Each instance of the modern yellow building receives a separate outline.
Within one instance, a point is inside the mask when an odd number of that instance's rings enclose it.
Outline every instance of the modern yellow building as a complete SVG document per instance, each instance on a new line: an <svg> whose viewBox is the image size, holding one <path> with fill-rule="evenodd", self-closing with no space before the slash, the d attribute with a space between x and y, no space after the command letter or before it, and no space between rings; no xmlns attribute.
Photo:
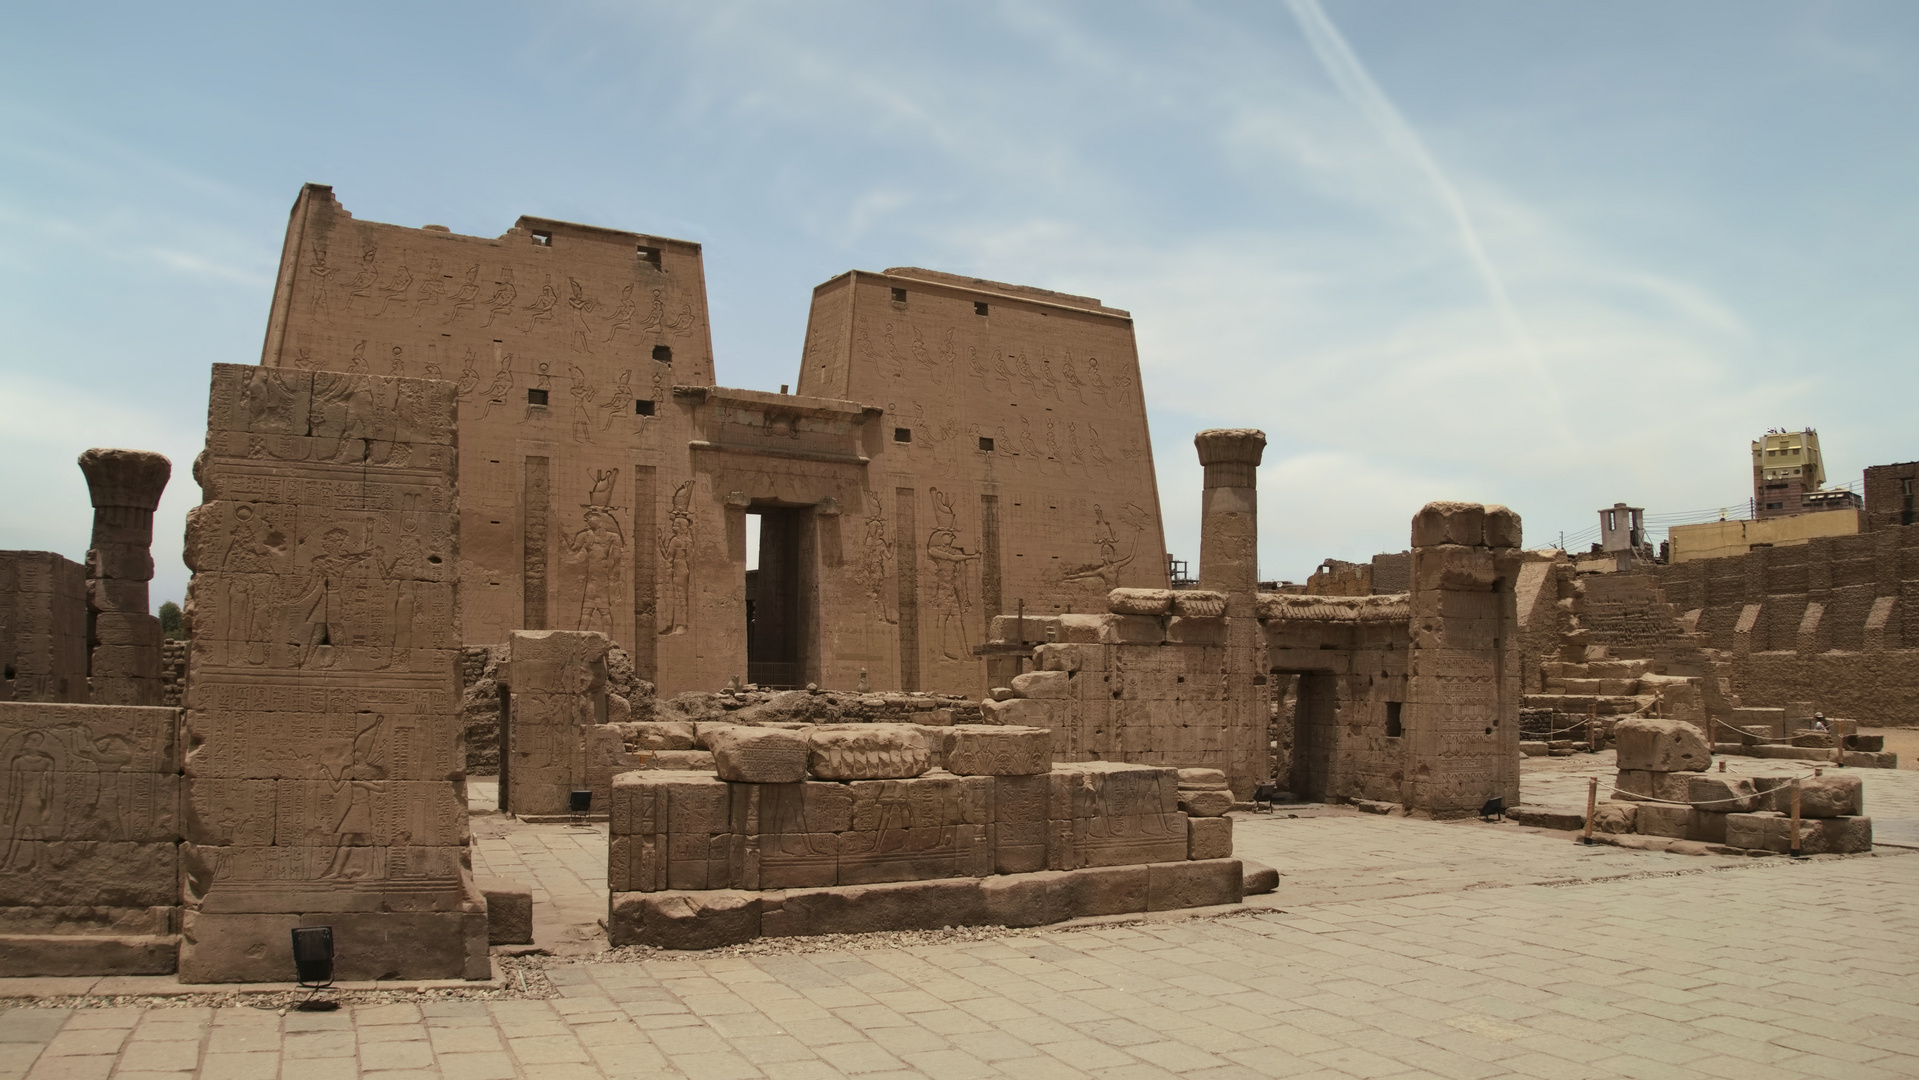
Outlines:
<svg viewBox="0 0 1919 1080"><path fill-rule="evenodd" d="M1804 495L1820 490L1826 479L1817 431L1807 428L1801 431L1771 431L1751 444L1753 459L1753 516L1758 519L1798 514L1816 507L1801 506Z"/></svg>
<svg viewBox="0 0 1919 1080"><path fill-rule="evenodd" d="M1755 520L1725 520L1700 524L1674 526L1669 531L1669 561L1676 564L1701 559L1741 555L1757 548L1802 545L1817 537L1852 535L1861 532L1862 511L1856 507Z"/></svg>

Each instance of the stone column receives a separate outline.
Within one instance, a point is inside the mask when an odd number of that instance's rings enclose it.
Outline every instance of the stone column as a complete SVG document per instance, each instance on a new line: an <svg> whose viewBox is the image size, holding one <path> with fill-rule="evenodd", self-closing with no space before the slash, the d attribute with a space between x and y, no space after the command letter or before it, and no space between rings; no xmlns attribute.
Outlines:
<svg viewBox="0 0 1919 1080"><path fill-rule="evenodd" d="M569 813L569 792L583 788L594 791L591 812L606 813L609 807L611 770L595 765L606 756L607 736L611 735L615 755L621 747L617 730L606 728L609 707L606 657L613 643L605 634L588 631L517 631L510 633L507 659L499 665L497 678L507 696L508 732L503 754L503 780L508 791L503 808L515 815L561 815Z"/></svg>
<svg viewBox="0 0 1919 1080"><path fill-rule="evenodd" d="M1199 588L1225 593L1228 598L1227 616L1251 616L1257 589L1257 518L1256 473L1267 440L1263 432L1253 429L1215 429L1199 432L1194 439L1204 470Z"/></svg>
<svg viewBox="0 0 1919 1080"><path fill-rule="evenodd" d="M1226 595L1227 639L1224 668L1226 723L1226 770L1229 784L1238 800L1250 800L1255 786L1270 777L1271 765L1268 752L1266 684L1262 638L1256 616L1258 582L1256 473L1267 440L1263 432L1252 429L1212 429L1197 434L1194 441L1204 470L1199 588Z"/></svg>
<svg viewBox="0 0 1919 1080"><path fill-rule="evenodd" d="M1519 665L1515 583L1520 562L1521 522L1517 514L1503 506L1456 502L1428 503L1412 521L1411 644L1401 746L1404 775L1411 781L1408 805L1433 811L1476 809L1495 795L1513 806L1519 801L1518 748Z"/></svg>
<svg viewBox="0 0 1919 1080"><path fill-rule="evenodd" d="M155 570L150 551L153 515L171 474L168 458L148 451L96 448L85 451L77 461L87 480L95 513L87 565L90 620L91 704L156 706L161 704L160 623L149 610L149 583Z"/></svg>

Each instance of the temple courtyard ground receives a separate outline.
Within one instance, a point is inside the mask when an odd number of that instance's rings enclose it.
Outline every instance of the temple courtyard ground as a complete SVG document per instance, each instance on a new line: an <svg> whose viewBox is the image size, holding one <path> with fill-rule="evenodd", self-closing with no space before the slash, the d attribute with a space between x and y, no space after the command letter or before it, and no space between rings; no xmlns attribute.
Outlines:
<svg viewBox="0 0 1919 1080"><path fill-rule="evenodd" d="M1692 856L1573 844L1569 834L1473 820L1441 823L1309 806L1235 817L1238 853L1281 869L1280 889L1231 912L1017 931L975 929L856 938L768 940L716 954L603 953L605 826L529 825L476 815L476 869L535 883L539 942L555 955L501 959L496 989L347 991L336 1013L287 1011L285 995L183 994L166 980L0 980L0 1080L72 1078L493 1078L686 1077L696 1080L925 1077L1118 1078L1352 1077L1365 1078L1882 1078L1919 1076L1919 772L1859 769L1880 847L1872 855L1808 859ZM1527 801L1583 805L1587 776L1611 776L1611 754L1527 760ZM1792 763L1732 758L1729 772L1787 773Z"/></svg>

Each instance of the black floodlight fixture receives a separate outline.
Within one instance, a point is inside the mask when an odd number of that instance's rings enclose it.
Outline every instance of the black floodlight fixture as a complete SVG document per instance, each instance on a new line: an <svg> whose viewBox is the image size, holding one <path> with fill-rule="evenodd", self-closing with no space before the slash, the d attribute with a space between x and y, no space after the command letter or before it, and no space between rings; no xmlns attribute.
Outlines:
<svg viewBox="0 0 1919 1080"><path fill-rule="evenodd" d="M1255 812L1264 811L1270 812L1279 792L1277 784L1269 782L1257 784L1252 800Z"/></svg>
<svg viewBox="0 0 1919 1080"><path fill-rule="evenodd" d="M334 981L334 950L332 928L328 926L304 926L291 929L291 941L298 983L316 993ZM331 1011L338 1008L338 1002L327 1000L318 1000L312 994L294 1007L302 1011Z"/></svg>
<svg viewBox="0 0 1919 1080"><path fill-rule="evenodd" d="M1487 800L1482 806L1480 813L1482 820L1490 821L1497 820L1504 820L1505 806L1503 797L1494 797Z"/></svg>
<svg viewBox="0 0 1919 1080"><path fill-rule="evenodd" d="M593 792L589 789L578 789L570 791L569 797L570 808L573 813L584 814L590 811Z"/></svg>

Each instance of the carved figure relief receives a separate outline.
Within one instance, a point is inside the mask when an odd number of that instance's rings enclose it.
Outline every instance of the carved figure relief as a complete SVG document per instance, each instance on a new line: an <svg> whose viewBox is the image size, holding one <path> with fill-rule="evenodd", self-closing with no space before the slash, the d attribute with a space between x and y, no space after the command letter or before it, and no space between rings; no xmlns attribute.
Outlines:
<svg viewBox="0 0 1919 1080"><path fill-rule="evenodd" d="M523 310L531 313L525 326L521 328L523 332L531 332L536 325L550 324L560 303L560 297L550 282L543 284L539 295L528 304L521 306Z"/></svg>
<svg viewBox="0 0 1919 1080"><path fill-rule="evenodd" d="M331 286L329 280L339 269L328 264L328 252L325 246L316 245L313 260L309 266L309 273L317 280L311 291L310 309L315 317L327 321L331 320Z"/></svg>
<svg viewBox="0 0 1919 1080"><path fill-rule="evenodd" d="M573 439L583 442L590 442L593 435L589 409L597 393L588 380L586 373L576 365L569 364L570 380L569 393L574 402L571 427Z"/></svg>
<svg viewBox="0 0 1919 1080"><path fill-rule="evenodd" d="M495 404L503 404L514 385L514 377L511 367L513 354L508 352L501 355L498 371L482 396L483 400L479 417L484 418Z"/></svg>
<svg viewBox="0 0 1919 1080"><path fill-rule="evenodd" d="M354 310L359 300L372 301L374 289L379 276L376 247L370 246L363 251L361 264L354 278L345 284L344 288L348 294L347 306L349 311Z"/></svg>
<svg viewBox="0 0 1919 1080"><path fill-rule="evenodd" d="M463 401L468 400L478 387L480 377L477 368L477 359L472 347L468 346L465 352L460 376L456 383L458 398Z"/></svg>
<svg viewBox="0 0 1919 1080"><path fill-rule="evenodd" d="M610 635L614 634L613 611L626 592L624 574L627 542L611 502L620 469L593 470L591 489L587 503L583 505L583 528L561 537L568 550L569 560L583 564L581 605L576 623L577 630L598 630Z"/></svg>
<svg viewBox="0 0 1919 1080"><path fill-rule="evenodd" d="M1086 403L1084 388L1069 354L1064 361L1062 367L1061 378L1065 385L1075 393L1077 398L1082 404Z"/></svg>
<svg viewBox="0 0 1919 1080"><path fill-rule="evenodd" d="M566 303L577 325L575 338L572 344L575 351L590 352L589 337L592 332L587 319L599 307L599 303L585 292L583 285L576 278L568 277L569 293Z"/></svg>
<svg viewBox="0 0 1919 1080"><path fill-rule="evenodd" d="M629 283L623 287L619 303L611 314L606 317L610 324L604 342L611 342L620 330L630 328L636 316L637 306L633 298L634 285Z"/></svg>
<svg viewBox="0 0 1919 1080"><path fill-rule="evenodd" d="M53 839L49 835L56 805L56 759L46 749L46 735L39 731L29 731L8 763L4 823L11 832L5 863L0 863L0 871L11 873L33 872L38 869L38 846L27 847L28 861L23 867L18 859L23 842Z"/></svg>
<svg viewBox="0 0 1919 1080"><path fill-rule="evenodd" d="M608 416L602 427L608 429L618 420L626 415L629 401L633 400L631 385L631 369L622 370L607 401L597 407Z"/></svg>
<svg viewBox="0 0 1919 1080"><path fill-rule="evenodd" d="M463 281L451 297L450 308L443 323L449 325L463 313L473 310L480 287L478 281L479 265L476 263L469 266Z"/></svg>
<svg viewBox="0 0 1919 1080"><path fill-rule="evenodd" d="M481 325L484 328L490 327L496 318L510 318L517 295L517 289L511 269L505 269L493 295L487 301L488 315Z"/></svg>
<svg viewBox="0 0 1919 1080"><path fill-rule="evenodd" d="M390 374L396 377L406 377L406 368L402 346L394 345L390 353Z"/></svg>
<svg viewBox="0 0 1919 1080"><path fill-rule="evenodd" d="M400 304L404 311L413 281L413 276L410 270L405 264L401 264L392 278L381 290L383 297L382 305L374 314L382 317L393 304Z"/></svg>
<svg viewBox="0 0 1919 1080"><path fill-rule="evenodd" d="M956 515L950 496L934 487L930 490L936 523L928 536L927 553L932 562L933 582L932 602L939 614L939 638L941 655L950 660L965 660L971 657L972 639L968 632L967 617L972 605L965 566L981 557L979 551L968 551L960 545Z"/></svg>
<svg viewBox="0 0 1919 1080"><path fill-rule="evenodd" d="M425 309L430 306L437 307L445 298L448 292L447 282L451 276L443 273L442 262L438 259L430 259L425 276L420 285L420 295L414 306L414 315L416 319L422 316Z"/></svg>
<svg viewBox="0 0 1919 1080"><path fill-rule="evenodd" d="M348 530L337 526L328 530L321 538L323 553L313 558L294 607L303 630L297 662L300 667L333 665L332 645L365 644L354 631L368 625L367 562L376 556L371 547L350 551Z"/></svg>
<svg viewBox="0 0 1919 1080"><path fill-rule="evenodd" d="M1118 588L1121 571L1135 560L1140 539L1151 519L1143 508L1129 501L1120 511L1122 523L1131 528L1133 534L1127 552L1123 557L1119 555L1119 537L1114 525L1106 520L1102 507L1098 503L1093 506L1095 520L1091 531L1093 543L1098 553L1098 561L1064 568L1059 572L1062 585L1092 585L1103 591Z"/></svg>
<svg viewBox="0 0 1919 1080"><path fill-rule="evenodd" d="M388 785L386 768L375 757L375 746L386 717L373 713L373 718L341 755L336 749L323 754L320 765L332 791L331 836L334 848L331 861L320 877L354 879L376 876L365 857L355 858L356 850L365 851L373 846L375 829L374 798L386 794Z"/></svg>
<svg viewBox="0 0 1919 1080"><path fill-rule="evenodd" d="M691 601L692 562L694 547L693 517L690 509L694 482L689 479L681 483L673 492L667 532L660 539L660 556L667 573L666 624L658 630L660 637L687 633Z"/></svg>
<svg viewBox="0 0 1919 1080"><path fill-rule="evenodd" d="M354 346L348 361L348 372L354 374L369 374L370 370L365 355L367 341L363 339Z"/></svg>
<svg viewBox="0 0 1919 1080"><path fill-rule="evenodd" d="M876 620L886 624L897 624L897 617L888 609L886 591L887 580L889 575L888 564L894 556L893 543L887 538L887 524L880 495L868 491L864 534L857 573Z"/></svg>

